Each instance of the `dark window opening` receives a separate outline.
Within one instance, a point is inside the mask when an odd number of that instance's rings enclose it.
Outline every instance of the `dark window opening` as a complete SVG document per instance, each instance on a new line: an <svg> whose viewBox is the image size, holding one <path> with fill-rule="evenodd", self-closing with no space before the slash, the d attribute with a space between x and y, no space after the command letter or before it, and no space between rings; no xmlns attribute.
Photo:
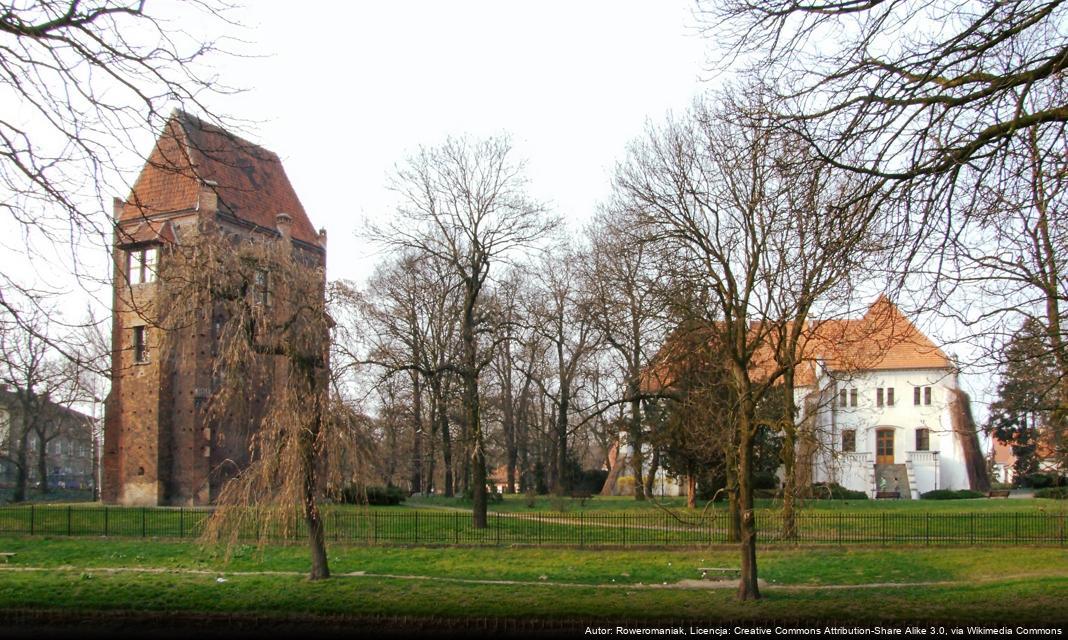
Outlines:
<svg viewBox="0 0 1068 640"><path fill-rule="evenodd" d="M146 328L142 326L133 327L133 355L135 363L143 363L148 362L148 348L146 338Z"/></svg>
<svg viewBox="0 0 1068 640"><path fill-rule="evenodd" d="M842 452L856 452L856 434L855 430L843 430L842 435Z"/></svg>
<svg viewBox="0 0 1068 640"><path fill-rule="evenodd" d="M929 435L930 435L929 429L924 428L916 429L916 451L929 451L930 449Z"/></svg>

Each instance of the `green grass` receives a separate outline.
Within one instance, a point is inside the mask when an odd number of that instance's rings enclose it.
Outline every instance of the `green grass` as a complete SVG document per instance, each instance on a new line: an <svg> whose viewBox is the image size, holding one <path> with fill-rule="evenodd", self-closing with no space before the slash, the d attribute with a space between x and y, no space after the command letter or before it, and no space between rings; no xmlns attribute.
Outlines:
<svg viewBox="0 0 1068 640"><path fill-rule="evenodd" d="M905 513L1036 512L1068 513L1068 505L1061 501L1045 499L1000 499L980 498L976 499L938 501L932 500L806 500L801 503L802 509L809 512L880 513ZM677 497L659 498L640 501L624 496L597 496L583 502L569 497L559 498L540 496L533 498L533 506L528 506L529 500L525 495L504 495L501 502L490 502L488 511L506 513L543 513L563 511L569 513L614 513L661 512L662 507L681 512L686 512L685 498ZM470 510L472 502L461 498L455 498L412 496L398 508L440 509L445 508ZM780 510L783 502L772 500L756 500L757 509ZM697 511L726 509L724 503L699 502Z"/></svg>
<svg viewBox="0 0 1068 640"><path fill-rule="evenodd" d="M330 540L366 544L389 544L538 545L689 546L728 542L728 516L722 507L692 514L681 509L545 512L498 511L490 514L487 529L474 529L469 511L454 507L435 508L387 507L370 509L330 505L324 509L326 535ZM804 509L798 516L799 537L785 542L825 544L883 543L888 544L1035 544L1062 545L1068 543L1068 516L1064 503L1020 500L1021 508L1016 511L1002 506L1010 501L974 501L973 509L938 501L925 510L920 503L904 508ZM195 538L201 534L208 511L191 509L52 506L0 507L0 533L86 536ZM760 540L767 543L780 542L781 511L761 507L756 514ZM254 539L255 531L250 528L242 534L245 539ZM271 537L281 539L284 535L277 530Z"/></svg>
<svg viewBox="0 0 1068 640"><path fill-rule="evenodd" d="M298 575L241 575L237 572L306 571L308 554L303 546L239 547L229 564L220 550L183 542L1 537L0 550L17 552L11 567L41 567L41 571L3 571L0 564L0 609L183 611L218 613L253 613L266 616L307 615L365 615L435 617L512 617L626 619L688 618L719 620L786 620L990 622L1063 622L1068 620L1068 555L1057 549L1024 548L1015 553L987 549L895 550L764 550L759 555L760 576L770 584L761 603L737 603L731 590L674 590L637 587L697 577L698 566L738 566L736 550L671 551L613 551L517 549L397 549L331 545L328 550L334 579L313 584ZM788 586L953 582L948 585L915 585L904 588L822 589L790 590ZM104 569L164 569L174 573L106 573ZM519 581L526 584L480 584L453 580ZM387 576L423 576L430 580L401 579ZM357 570L376 575L340 576ZM182 570L207 571L192 575Z"/></svg>

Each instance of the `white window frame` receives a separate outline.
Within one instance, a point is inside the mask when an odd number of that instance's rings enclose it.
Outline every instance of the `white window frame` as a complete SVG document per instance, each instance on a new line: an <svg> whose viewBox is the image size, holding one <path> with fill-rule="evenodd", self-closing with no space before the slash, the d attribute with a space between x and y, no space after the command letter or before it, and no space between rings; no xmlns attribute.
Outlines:
<svg viewBox="0 0 1068 640"><path fill-rule="evenodd" d="M127 250L127 271L130 285L134 285L154 282L156 279L158 259L158 246L145 246L140 248Z"/></svg>

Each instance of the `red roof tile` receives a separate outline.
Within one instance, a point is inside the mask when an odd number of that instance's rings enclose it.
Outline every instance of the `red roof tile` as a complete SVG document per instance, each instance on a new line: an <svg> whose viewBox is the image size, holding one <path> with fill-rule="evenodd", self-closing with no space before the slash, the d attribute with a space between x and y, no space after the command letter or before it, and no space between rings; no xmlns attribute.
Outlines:
<svg viewBox="0 0 1068 640"><path fill-rule="evenodd" d="M220 210L252 224L272 230L276 229L276 214L287 213L292 217L292 237L314 245L319 245L319 238L295 192L276 154L184 112L176 111L167 123L119 215L120 222L162 213L194 210L198 208L201 185L214 182Z"/></svg>
<svg viewBox="0 0 1068 640"><path fill-rule="evenodd" d="M800 338L801 362L795 373L795 386L807 386L815 383L815 361L822 361L830 371L849 372L876 370L926 369L950 369L952 364L943 352L910 322L886 296L880 296L869 308L862 318L816 321L808 323ZM693 351L693 331L684 334L677 330L669 337L649 368L643 373L642 388L647 391L654 391L670 385L680 358L687 358ZM752 356L750 369L756 381L773 375L777 369L773 354L774 341L765 339ZM756 332L760 325L753 325L750 330Z"/></svg>

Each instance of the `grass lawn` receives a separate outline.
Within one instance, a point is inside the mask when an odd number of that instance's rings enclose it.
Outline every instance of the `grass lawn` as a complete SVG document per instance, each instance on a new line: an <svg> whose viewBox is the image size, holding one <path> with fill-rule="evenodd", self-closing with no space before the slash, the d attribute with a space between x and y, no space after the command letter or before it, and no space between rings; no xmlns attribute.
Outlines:
<svg viewBox="0 0 1068 640"><path fill-rule="evenodd" d="M672 589L648 587L698 578L697 566L738 566L736 550L669 551L617 551L514 549L404 549L330 545L329 553L334 579L312 584L296 573L266 574L260 572L306 572L308 554L303 546L239 547L228 564L220 550L186 542L0 537L0 551L17 553L10 566L0 565L0 609L179 611L213 613L251 613L261 615L468 617L513 617L653 620L657 619L835 621L1063 623L1068 620L1068 555L1059 549L1019 548L1012 553L985 549L870 549L762 550L759 560L766 598L758 603L736 603L731 589Z"/></svg>
<svg viewBox="0 0 1068 640"><path fill-rule="evenodd" d="M1045 499L1004 499L979 498L960 500L809 500L802 503L803 510L808 512L879 513L908 513L1033 512L1068 513L1068 501ZM585 512L590 513L659 512L663 506L673 511L686 512L685 497L670 497L640 501L624 496L597 496L584 502L578 499L541 496L533 497L533 506L529 506L530 499L523 495L504 495L501 502L490 502L488 511L507 513ZM414 496L407 499L402 506L425 509L456 508L470 510L472 501L456 498ZM756 508L770 510L781 509L782 501L756 500ZM726 507L724 502L709 504L699 501L697 511L723 511Z"/></svg>
<svg viewBox="0 0 1068 640"><path fill-rule="evenodd" d="M331 504L323 508L328 540L372 544L555 545L678 546L728 542L728 516L722 504L693 512L652 506L631 507L633 500L608 498L601 503L622 508L580 508L562 512L531 508L511 497L490 514L487 529L476 529L472 526L469 507L461 501L416 499L408 506L365 508ZM798 537L784 542L822 544L876 543L925 545L1040 544L1065 546L1068 540L1068 503L1049 500L984 500L879 502L871 501L810 502L798 515ZM74 505L22 505L0 507L0 534L196 538L210 512L202 509L133 508ZM782 527L780 510L764 504L755 513L761 541L776 542ZM256 534L251 527L244 537L251 540Z"/></svg>

